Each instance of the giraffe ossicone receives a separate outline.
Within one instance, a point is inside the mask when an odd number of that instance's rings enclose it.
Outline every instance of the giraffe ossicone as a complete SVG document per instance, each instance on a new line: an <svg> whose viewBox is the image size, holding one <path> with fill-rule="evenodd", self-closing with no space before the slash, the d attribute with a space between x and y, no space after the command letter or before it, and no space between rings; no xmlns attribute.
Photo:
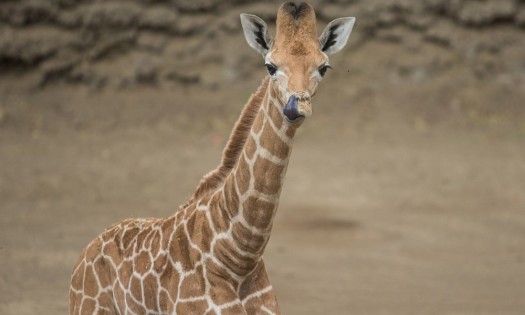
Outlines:
<svg viewBox="0 0 525 315"><path fill-rule="evenodd" d="M88 245L79 258L72 275L70 289L70 314L281 314L261 256L269 239L297 127L312 113L311 99L315 94L319 83L329 67L328 56L344 47L354 24L355 18L340 18L329 23L321 36L317 38L315 14L310 4L287 2L278 9L275 38L271 40L265 21L253 15L241 14L241 22L248 45L263 55L269 74L245 106L234 128L224 151L220 165L202 179L193 195L174 215L161 219L128 219L111 226Z"/></svg>

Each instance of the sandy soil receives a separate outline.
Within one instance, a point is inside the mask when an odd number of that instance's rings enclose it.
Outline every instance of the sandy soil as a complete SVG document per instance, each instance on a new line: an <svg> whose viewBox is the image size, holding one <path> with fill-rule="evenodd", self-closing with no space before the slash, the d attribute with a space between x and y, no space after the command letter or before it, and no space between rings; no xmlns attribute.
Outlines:
<svg viewBox="0 0 525 315"><path fill-rule="evenodd" d="M388 67L388 58L405 54L386 44L370 44L347 58L371 71L353 73L346 59L334 59L333 65L344 68L329 74L316 99L314 116L304 124L297 138L273 232L265 257L283 314L525 314L525 162L525 120L520 108L525 92L523 81L501 78L477 79L457 63L429 79L410 81ZM128 217L169 216L189 195L201 176L215 166L237 113L264 73L263 69L245 82L216 89L182 86L99 91L67 85L29 91L14 80L2 81L0 145L0 314L67 314L67 292L71 269L82 248L108 225Z"/></svg>

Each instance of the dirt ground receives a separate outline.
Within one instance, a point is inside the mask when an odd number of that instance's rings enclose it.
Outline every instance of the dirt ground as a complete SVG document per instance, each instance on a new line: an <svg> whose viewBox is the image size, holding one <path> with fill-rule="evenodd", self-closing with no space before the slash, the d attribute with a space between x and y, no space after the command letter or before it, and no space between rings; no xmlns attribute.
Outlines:
<svg viewBox="0 0 525 315"><path fill-rule="evenodd" d="M522 108L525 97L524 71L479 78L452 53L440 52L436 57L448 66L427 77L417 69L399 68L399 64L418 64L420 55L429 56L440 48L422 46L419 56L402 47L384 42L372 42L342 57L333 57L334 71L328 74L314 101L314 113L298 133L271 239L264 258L284 314L525 314L525 121ZM221 151L242 104L256 88L265 72L262 68L243 82L217 87L177 85L99 90L84 86L59 84L35 90L23 85L25 77L13 76L0 80L0 314L67 314L69 276L77 255L88 242L110 224L128 217L167 217L185 200L202 176L219 162Z"/></svg>

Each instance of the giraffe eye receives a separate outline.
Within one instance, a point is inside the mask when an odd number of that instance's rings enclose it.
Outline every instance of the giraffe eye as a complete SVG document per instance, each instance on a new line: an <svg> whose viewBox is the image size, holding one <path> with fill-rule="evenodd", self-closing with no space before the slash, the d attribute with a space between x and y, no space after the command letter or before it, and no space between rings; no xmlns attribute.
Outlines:
<svg viewBox="0 0 525 315"><path fill-rule="evenodd" d="M265 64L265 65L267 69L269 74L272 76L277 72L277 67L272 64L268 63Z"/></svg>
<svg viewBox="0 0 525 315"><path fill-rule="evenodd" d="M333 68L330 65L326 64L318 68L318 71L322 78L323 76L324 78L324 76L326 72L329 68Z"/></svg>

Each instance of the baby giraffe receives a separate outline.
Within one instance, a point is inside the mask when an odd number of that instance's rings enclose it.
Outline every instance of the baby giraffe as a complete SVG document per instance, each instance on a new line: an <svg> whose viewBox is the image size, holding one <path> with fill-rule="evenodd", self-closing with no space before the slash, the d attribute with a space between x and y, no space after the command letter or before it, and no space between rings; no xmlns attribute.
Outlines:
<svg viewBox="0 0 525 315"><path fill-rule="evenodd" d="M310 4L287 2L278 9L275 39L270 39L265 22L255 15L241 14L242 27L248 44L263 56L268 75L245 106L233 130L218 167L202 179L195 192L179 210L167 219L127 219L110 227L90 243L82 253L73 271L70 288L70 314L280 314L275 294L267 275L262 256L269 238L297 128L312 114L311 98L330 65L327 57L344 48L354 24L355 18L340 18L330 22L318 39L315 14Z"/></svg>

